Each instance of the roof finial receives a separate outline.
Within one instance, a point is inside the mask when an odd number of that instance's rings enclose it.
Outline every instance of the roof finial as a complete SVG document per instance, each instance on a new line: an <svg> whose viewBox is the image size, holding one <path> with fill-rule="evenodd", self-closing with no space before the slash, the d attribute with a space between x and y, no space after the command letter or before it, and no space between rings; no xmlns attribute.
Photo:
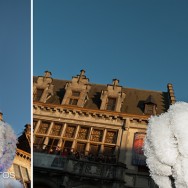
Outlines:
<svg viewBox="0 0 188 188"><path fill-rule="evenodd" d="M84 75L85 74L85 70L82 69L80 72L80 77Z"/></svg>
<svg viewBox="0 0 188 188"><path fill-rule="evenodd" d="M114 78L112 83L114 86L118 86L119 82L119 80L115 78L115 80Z"/></svg>
<svg viewBox="0 0 188 188"><path fill-rule="evenodd" d="M44 77L51 77L52 73L49 71L45 71L44 73Z"/></svg>
<svg viewBox="0 0 188 188"><path fill-rule="evenodd" d="M79 76L78 83L79 83L81 78L84 76L85 72L86 71L82 69L81 71L80 69L80 75Z"/></svg>

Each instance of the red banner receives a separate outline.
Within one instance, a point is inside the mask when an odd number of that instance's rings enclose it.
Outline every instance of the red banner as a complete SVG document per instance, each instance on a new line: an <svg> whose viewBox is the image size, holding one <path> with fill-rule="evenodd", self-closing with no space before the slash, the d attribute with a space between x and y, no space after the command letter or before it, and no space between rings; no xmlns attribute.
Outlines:
<svg viewBox="0 0 188 188"><path fill-rule="evenodd" d="M136 134L135 132L133 143L133 154L132 161L133 165L137 165L144 166L146 165L146 157L144 155L143 149L144 139L146 135L145 133L137 132Z"/></svg>

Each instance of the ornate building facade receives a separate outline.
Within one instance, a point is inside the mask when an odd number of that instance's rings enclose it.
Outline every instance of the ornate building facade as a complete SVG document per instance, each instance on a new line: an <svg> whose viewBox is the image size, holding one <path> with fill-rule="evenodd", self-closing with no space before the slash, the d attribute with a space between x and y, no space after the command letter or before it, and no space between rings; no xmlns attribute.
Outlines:
<svg viewBox="0 0 188 188"><path fill-rule="evenodd" d="M15 180L16 179L22 182L24 188L30 188L31 186L31 154L30 147L31 141L30 143L31 133L31 128L30 124L26 124L25 127L25 128L21 136L18 137L18 142L17 146L16 155L14 159L13 163L10 169L9 170L10 172L14 172L15 176Z"/></svg>
<svg viewBox="0 0 188 188"><path fill-rule="evenodd" d="M62 188L130 188L134 187L145 188L152 188L156 187L150 177L146 165L142 149L143 142L147 127L148 118L152 115L158 115L168 110L170 104L175 103L175 98L172 84L167 84L167 92L136 89L123 87L119 85L119 80L113 79L112 83L107 85L96 84L90 83L88 78L85 75L85 71L81 70L80 74L73 77L71 81L54 79L51 76L51 72L46 71L44 76L34 77L33 90L33 116L34 138L33 148L34 152L33 166L34 174L34 187L37 188Z"/></svg>
<svg viewBox="0 0 188 188"><path fill-rule="evenodd" d="M14 178L18 180L23 184L23 188L30 188L31 186L31 152L30 150L31 144L30 140L31 136L31 128L30 124L26 124L23 132L18 138L18 140L16 152L12 166L8 169L9 174L5 174L6 179L7 177ZM3 114L4 113L0 112L0 120L3 121Z"/></svg>

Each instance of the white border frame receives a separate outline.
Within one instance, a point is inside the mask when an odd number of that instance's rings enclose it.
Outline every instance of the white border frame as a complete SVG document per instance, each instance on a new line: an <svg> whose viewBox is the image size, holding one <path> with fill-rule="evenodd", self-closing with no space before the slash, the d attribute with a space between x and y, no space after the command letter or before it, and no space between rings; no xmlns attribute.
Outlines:
<svg viewBox="0 0 188 188"><path fill-rule="evenodd" d="M31 13L30 12L31 16L30 20L31 24L31 34L30 38L31 42L30 40L31 46L31 55L30 53L31 60L30 65L31 63L31 81L30 79L31 91L30 97L31 103L31 188L33 188L33 0L31 0L30 4L31 6L31 11L30 9Z"/></svg>

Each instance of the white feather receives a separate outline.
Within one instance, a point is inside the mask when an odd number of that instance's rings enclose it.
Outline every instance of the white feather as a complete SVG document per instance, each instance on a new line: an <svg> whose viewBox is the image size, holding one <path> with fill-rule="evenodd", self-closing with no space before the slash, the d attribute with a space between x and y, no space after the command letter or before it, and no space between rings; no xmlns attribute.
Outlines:
<svg viewBox="0 0 188 188"><path fill-rule="evenodd" d="M150 174L153 179L157 185L161 188L167 188L167 187L171 188L171 182L168 176L172 175L174 178L176 187L181 188L188 188L188 127L188 103L182 102L177 102L169 108L168 112L164 113L159 116L154 116L149 119L148 127L146 137L144 143L144 153L146 157L146 162L150 170Z"/></svg>

